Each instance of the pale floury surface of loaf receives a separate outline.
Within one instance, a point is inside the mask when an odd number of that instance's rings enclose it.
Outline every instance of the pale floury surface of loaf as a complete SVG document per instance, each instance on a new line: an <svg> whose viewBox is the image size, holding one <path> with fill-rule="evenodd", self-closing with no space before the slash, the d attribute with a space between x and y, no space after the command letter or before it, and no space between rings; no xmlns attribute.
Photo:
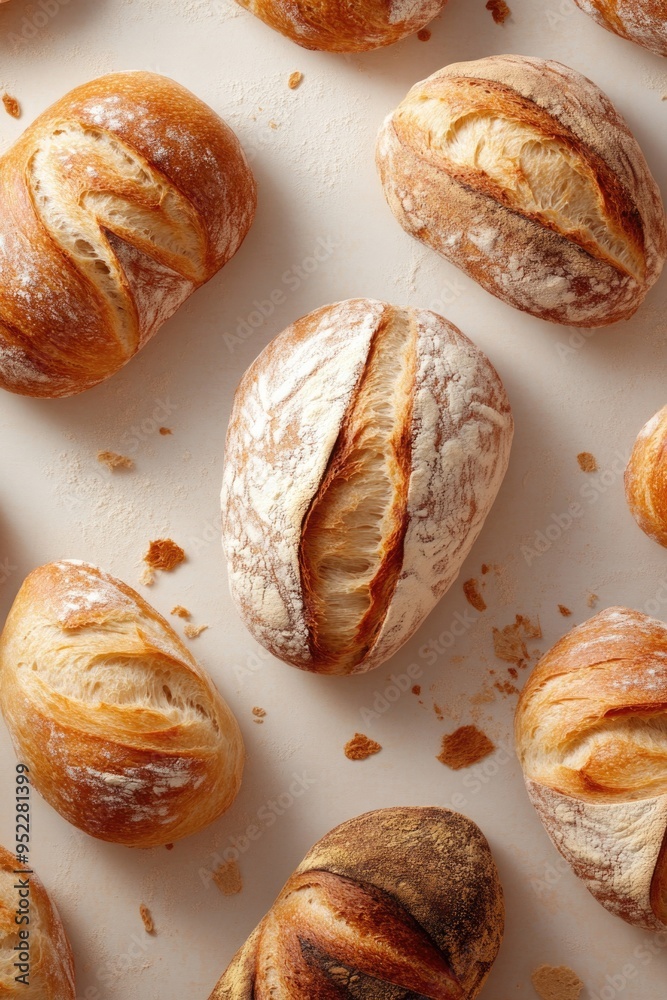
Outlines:
<svg viewBox="0 0 667 1000"><path fill-rule="evenodd" d="M197 287L209 280L237 251L253 221L256 199L255 182L235 134L211 109L183 87L164 77L142 72L111 74L75 89L42 114L0 160L0 387L33 396L66 396L90 388L123 367Z"/></svg>
<svg viewBox="0 0 667 1000"><path fill-rule="evenodd" d="M5 1000L17 1000L20 996L31 1000L75 1000L74 960L59 914L35 873L23 875L18 872L24 867L4 847L0 846L0 996ZM18 961L15 946L20 945L19 931L24 925L17 925L15 920L18 903L16 884L24 879L29 879L30 899L29 951L31 956L28 986L16 981L16 976L20 974L13 964Z"/></svg>
<svg viewBox="0 0 667 1000"><path fill-rule="evenodd" d="M133 589L86 563L63 561L36 569L24 583L9 614L0 642L0 704L19 759L30 766L31 783L65 819L94 837L130 846L147 847L167 844L202 829L230 806L240 786L244 757L243 743L235 717L171 627Z"/></svg>
<svg viewBox="0 0 667 1000"><path fill-rule="evenodd" d="M490 292L512 305L549 321L587 327L605 325L631 316L660 274L667 254L667 234L661 196L636 140L607 97L591 81L560 63L510 55L451 65L415 86L385 122L378 138L377 161L388 204L405 230L455 263Z"/></svg>
<svg viewBox="0 0 667 1000"><path fill-rule="evenodd" d="M636 925L664 930L667 925L667 627L661 622L625 608L609 608L570 632L553 647L536 667L521 697L516 715L516 743L530 796L552 840L595 897L613 913Z"/></svg>
<svg viewBox="0 0 667 1000"><path fill-rule="evenodd" d="M577 4L600 24L619 35L663 56L667 56L667 0L574 0Z"/></svg>
<svg viewBox="0 0 667 1000"><path fill-rule="evenodd" d="M240 613L256 638L277 657L309 671L336 674L363 672L384 662L408 639L452 583L484 523L506 471L513 430L509 404L500 379L485 355L451 324L434 313L414 309L402 310L377 301L358 299L327 306L298 321L274 340L251 366L237 390L228 432L222 499L224 544L232 593Z"/></svg>
<svg viewBox="0 0 667 1000"><path fill-rule="evenodd" d="M327 834L313 848L288 881L270 911L236 955L209 1000L312 1000L316 997L350 996L358 1000L402 1000L407 996L422 996L440 1000L471 1000L479 993L500 948L504 922L503 894L490 848L478 826L462 815L431 806L382 809L352 819Z"/></svg>
<svg viewBox="0 0 667 1000"><path fill-rule="evenodd" d="M444 9L448 0L357 0L353 3L327 0L237 0L241 5L259 17L271 27L308 49L349 52L362 51L392 44L424 27Z"/></svg>
<svg viewBox="0 0 667 1000"><path fill-rule="evenodd" d="M644 532L660 544L667 547L667 405L653 416L640 431L625 473L625 489L627 502L633 516Z"/></svg>

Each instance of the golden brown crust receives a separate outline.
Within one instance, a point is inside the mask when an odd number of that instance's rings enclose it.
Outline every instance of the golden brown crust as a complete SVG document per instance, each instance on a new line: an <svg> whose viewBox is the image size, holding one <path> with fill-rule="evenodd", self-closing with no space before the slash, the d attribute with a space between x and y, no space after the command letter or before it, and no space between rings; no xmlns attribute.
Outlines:
<svg viewBox="0 0 667 1000"><path fill-rule="evenodd" d="M0 704L19 758L30 766L32 784L63 817L94 837L131 846L150 847L174 842L203 828L231 805L240 785L244 754L240 731L231 711L171 627L134 590L86 563L59 562L35 570L24 583L9 614L0 642Z"/></svg>
<svg viewBox="0 0 667 1000"><path fill-rule="evenodd" d="M236 253L253 220L256 198L255 183L235 134L215 113L189 91L165 77L140 72L111 74L77 88L40 115L0 161L0 265L3 276L0 331L0 386L19 393L46 397L70 395L85 390L113 374L139 350L190 293L207 281Z"/></svg>
<svg viewBox="0 0 667 1000"><path fill-rule="evenodd" d="M502 892L489 846L474 822L444 809L410 807L379 810L350 820L326 835L310 852L287 883L269 913L234 958L210 1000L251 1000L349 996L362 1000L400 1000L408 993L446 1000L470 1000L478 994L495 958L502 938L504 915Z"/></svg>
<svg viewBox="0 0 667 1000"><path fill-rule="evenodd" d="M662 56L667 56L667 5L664 0L574 0L578 5L604 27L620 36L638 44Z"/></svg>
<svg viewBox="0 0 667 1000"><path fill-rule="evenodd" d="M645 533L663 546L667 546L667 405L655 415L642 429L638 436L625 473L625 485L626 499L631 512L638 524Z"/></svg>

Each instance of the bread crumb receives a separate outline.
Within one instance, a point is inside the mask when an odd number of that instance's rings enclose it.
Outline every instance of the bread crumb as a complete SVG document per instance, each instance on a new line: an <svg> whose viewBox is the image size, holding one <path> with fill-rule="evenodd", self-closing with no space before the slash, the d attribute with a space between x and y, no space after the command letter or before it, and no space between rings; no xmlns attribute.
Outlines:
<svg viewBox="0 0 667 1000"><path fill-rule="evenodd" d="M223 894L228 896L237 894L241 892L243 887L243 882L237 861L232 860L221 865L213 872L213 879L217 886Z"/></svg>
<svg viewBox="0 0 667 1000"><path fill-rule="evenodd" d="M444 716L442 710L438 704L434 702L433 708L436 715L439 721L444 721Z"/></svg>
<svg viewBox="0 0 667 1000"><path fill-rule="evenodd" d="M428 42L432 36L432 32L428 29L424 28L418 32L417 36L420 41L424 42Z"/></svg>
<svg viewBox="0 0 667 1000"><path fill-rule="evenodd" d="M495 23L502 24L506 21L511 14L511 10L505 0L487 0L486 7L492 14Z"/></svg>
<svg viewBox="0 0 667 1000"><path fill-rule="evenodd" d="M486 564L482 564L481 569L481 573L484 575L488 574L490 567Z"/></svg>
<svg viewBox="0 0 667 1000"><path fill-rule="evenodd" d="M495 746L485 733L472 724L462 727L450 734L443 736L441 752L436 759L453 770L458 770L472 766L487 757L495 751Z"/></svg>
<svg viewBox="0 0 667 1000"><path fill-rule="evenodd" d="M532 656L528 651L525 640L530 639L541 638L542 634L540 625L531 622L526 616L516 615L515 622L500 630L496 628L492 629L495 655L500 659L518 666L525 667Z"/></svg>
<svg viewBox="0 0 667 1000"><path fill-rule="evenodd" d="M160 427L159 430L160 435L164 436L171 435L173 433L171 429L166 427Z"/></svg>
<svg viewBox="0 0 667 1000"><path fill-rule="evenodd" d="M259 724L263 724L264 719L267 713L263 708L256 706L252 708L252 713L254 717L253 722Z"/></svg>
<svg viewBox="0 0 667 1000"><path fill-rule="evenodd" d="M100 463L104 464L112 471L119 468L134 469L134 461L130 458L109 450L103 450L98 452L97 458Z"/></svg>
<svg viewBox="0 0 667 1000"><path fill-rule="evenodd" d="M206 624L202 625L196 626L192 624L186 624L184 627L184 633L188 638L192 639L196 638L203 633L203 631L207 630L210 626Z"/></svg>
<svg viewBox="0 0 667 1000"><path fill-rule="evenodd" d="M184 619L188 619L192 616L190 611L181 605L177 605L170 611L171 615L179 617Z"/></svg>
<svg viewBox="0 0 667 1000"><path fill-rule="evenodd" d="M150 566L145 565L143 568L139 578L141 584L145 586L152 586L154 582L155 576L154 572Z"/></svg>
<svg viewBox="0 0 667 1000"><path fill-rule="evenodd" d="M174 846L174 844L173 843L169 843L165 845L165 849L169 851L173 850Z"/></svg>
<svg viewBox="0 0 667 1000"><path fill-rule="evenodd" d="M150 542L148 550L144 556L144 560L151 569L162 570L166 572L172 571L186 559L184 550L171 539L159 539Z"/></svg>
<svg viewBox="0 0 667 1000"><path fill-rule="evenodd" d="M580 469L587 473L597 472L598 468L597 462L594 456L588 452L582 452L577 455L577 459Z"/></svg>
<svg viewBox="0 0 667 1000"><path fill-rule="evenodd" d="M567 607L559 603L558 607L559 611L562 616L567 617L572 615L572 611Z"/></svg>
<svg viewBox="0 0 667 1000"><path fill-rule="evenodd" d="M304 77L303 73L299 71L294 71L290 76L288 81L288 85L291 90L294 90L298 88L302 82Z"/></svg>
<svg viewBox="0 0 667 1000"><path fill-rule="evenodd" d="M421 686L419 685L414 685L411 690L413 694L417 696L421 695Z"/></svg>
<svg viewBox="0 0 667 1000"><path fill-rule="evenodd" d="M554 967L543 965L533 972L531 979L536 992L542 1000L578 1000L584 985L575 972L566 966Z"/></svg>
<svg viewBox="0 0 667 1000"><path fill-rule="evenodd" d="M593 593L589 593L587 600L587 606L592 609L595 608L599 600L598 594Z"/></svg>
<svg viewBox="0 0 667 1000"><path fill-rule="evenodd" d="M477 611L482 612L486 610L487 606L479 590L479 585L477 579L469 579L463 583L463 591L467 600Z"/></svg>
<svg viewBox="0 0 667 1000"><path fill-rule="evenodd" d="M16 119L21 118L21 108L18 100L14 97L4 92L2 100L6 113Z"/></svg>
<svg viewBox="0 0 667 1000"><path fill-rule="evenodd" d="M382 746L375 741L360 733L356 733L354 737L345 745L344 750L345 756L351 760L363 760L373 755L378 753L382 750Z"/></svg>
<svg viewBox="0 0 667 1000"><path fill-rule="evenodd" d="M151 914L148 908L142 903L140 906L140 913L145 929L148 934L154 934L155 930L154 922Z"/></svg>

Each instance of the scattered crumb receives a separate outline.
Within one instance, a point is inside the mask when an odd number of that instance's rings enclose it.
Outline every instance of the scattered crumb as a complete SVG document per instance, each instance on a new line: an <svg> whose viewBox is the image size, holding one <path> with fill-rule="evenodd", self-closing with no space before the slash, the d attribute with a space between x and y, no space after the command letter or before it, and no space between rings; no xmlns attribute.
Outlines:
<svg viewBox="0 0 667 1000"><path fill-rule="evenodd" d="M98 452L97 457L99 462L106 465L112 471L119 468L130 469L134 469L134 461L130 458L109 450L103 450Z"/></svg>
<svg viewBox="0 0 667 1000"><path fill-rule="evenodd" d="M490 567L486 564L482 564L481 569L481 573L484 575L488 574Z"/></svg>
<svg viewBox="0 0 667 1000"><path fill-rule="evenodd" d="M356 733L354 737L345 745L344 750L345 756L351 760L363 760L375 754L379 753L382 749L382 745L362 734Z"/></svg>
<svg viewBox="0 0 667 1000"><path fill-rule="evenodd" d="M421 695L421 686L419 685L414 685L411 690L413 694L417 696Z"/></svg>
<svg viewBox="0 0 667 1000"><path fill-rule="evenodd" d="M496 681L494 684L494 688L502 694L507 696L519 694L519 689L513 684L508 681Z"/></svg>
<svg viewBox="0 0 667 1000"><path fill-rule="evenodd" d="M299 71L294 71L290 76L288 81L288 85L291 90L294 90L298 88L302 82L304 77L303 73Z"/></svg>
<svg viewBox="0 0 667 1000"><path fill-rule="evenodd" d="M572 611L567 607L559 603L558 607L560 614L565 617L568 617L572 615Z"/></svg>
<svg viewBox="0 0 667 1000"><path fill-rule="evenodd" d="M174 846L174 844L173 843L169 843L165 845L166 850L170 851L173 850Z"/></svg>
<svg viewBox="0 0 667 1000"><path fill-rule="evenodd" d="M148 934L154 934L155 930L154 922L151 914L148 908L142 903L140 906L140 913L145 929Z"/></svg>
<svg viewBox="0 0 667 1000"><path fill-rule="evenodd" d="M172 432L173 433L171 429L166 427L160 427L159 429L159 433L163 436L172 435Z"/></svg>
<svg viewBox="0 0 667 1000"><path fill-rule="evenodd" d="M432 32L428 29L424 28L418 32L417 36L420 41L424 42L428 42L432 36Z"/></svg>
<svg viewBox="0 0 667 1000"><path fill-rule="evenodd" d="M577 455L578 464L581 470L587 473L591 473L597 471L598 467L595 457L590 452L582 452Z"/></svg>
<svg viewBox="0 0 667 1000"><path fill-rule="evenodd" d="M252 713L254 717L253 721L258 724L262 724L267 713L263 708L256 706L252 708Z"/></svg>
<svg viewBox="0 0 667 1000"><path fill-rule="evenodd" d="M486 610L487 606L479 590L479 585L477 579L469 579L463 583L463 591L467 600L477 611L482 612Z"/></svg>
<svg viewBox="0 0 667 1000"><path fill-rule="evenodd" d="M188 619L192 616L190 611L181 605L177 605L170 611L171 615L179 617L184 619Z"/></svg>
<svg viewBox="0 0 667 1000"><path fill-rule="evenodd" d="M277 130L278 128L278 124L274 121L270 121L269 123L269 127L273 130Z"/></svg>
<svg viewBox="0 0 667 1000"><path fill-rule="evenodd" d="M486 7L492 14L495 23L499 24L503 24L511 14L511 11L505 0L487 0Z"/></svg>
<svg viewBox="0 0 667 1000"><path fill-rule="evenodd" d="M544 964L532 974L531 980L538 995L544 1000L578 1000L584 985L575 972L567 967L552 967Z"/></svg>
<svg viewBox="0 0 667 1000"><path fill-rule="evenodd" d="M172 571L180 564L184 561L186 557L183 549L170 539L160 539L150 542L148 550L143 559L151 569L162 570L166 572Z"/></svg>
<svg viewBox="0 0 667 1000"><path fill-rule="evenodd" d="M434 702L433 708L436 715L439 721L444 721L444 716L442 710L438 704Z"/></svg>
<svg viewBox="0 0 667 1000"><path fill-rule="evenodd" d="M150 586L154 583L155 575L151 567L146 565L143 568L139 579L141 584L145 586Z"/></svg>
<svg viewBox="0 0 667 1000"><path fill-rule="evenodd" d="M594 593L590 593L587 599L587 603L588 607L592 609L595 608L599 600L598 595Z"/></svg>
<svg viewBox="0 0 667 1000"><path fill-rule="evenodd" d="M192 639L196 638L203 633L203 631L207 630L210 626L206 624L196 626L192 624L186 624L184 627L184 633L188 638Z"/></svg>
<svg viewBox="0 0 667 1000"><path fill-rule="evenodd" d="M228 896L237 894L241 892L243 887L243 883L240 871L237 862L232 860L221 865L217 868L213 874L213 879L217 886L223 894Z"/></svg>
<svg viewBox="0 0 667 1000"><path fill-rule="evenodd" d="M472 724L462 727L450 734L443 736L441 752L436 759L453 770L458 770L472 766L485 758L495 751L495 746L485 733Z"/></svg>
<svg viewBox="0 0 667 1000"><path fill-rule="evenodd" d="M501 629L493 628L493 641L495 654L499 659L524 668L530 659L530 654L527 648L525 640L541 638L542 634L540 625L531 622L526 616L516 615L515 622Z"/></svg>
<svg viewBox="0 0 667 1000"><path fill-rule="evenodd" d="M16 119L20 118L21 114L21 108L17 99L9 94L5 93L2 98L3 105L7 114Z"/></svg>

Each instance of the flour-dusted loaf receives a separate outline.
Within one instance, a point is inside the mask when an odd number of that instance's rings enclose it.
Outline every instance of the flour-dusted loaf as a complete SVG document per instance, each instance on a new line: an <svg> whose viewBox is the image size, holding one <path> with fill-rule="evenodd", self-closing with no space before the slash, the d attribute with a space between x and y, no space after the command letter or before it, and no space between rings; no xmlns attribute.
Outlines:
<svg viewBox="0 0 667 1000"><path fill-rule="evenodd" d="M0 642L0 705L20 761L28 765L32 784L65 819L94 837L137 848L168 844L203 829L230 806L239 788L244 760L243 744L237 721L210 681L167 622L128 586L88 564L64 560L36 569L25 581L10 612Z"/></svg>
<svg viewBox="0 0 667 1000"><path fill-rule="evenodd" d="M632 316L660 274L667 252L667 234L661 196L638 144L609 99L588 79L558 62L507 54L451 65L416 85L384 123L378 140L377 161L388 204L405 230L461 268L491 293L515 307L552 322L584 327L602 326Z"/></svg>
<svg viewBox="0 0 667 1000"><path fill-rule="evenodd" d="M356 0L352 2L337 0L238 0L239 4L259 17L272 28L308 49L347 52L365 51L392 44L423 28L444 9L448 0Z"/></svg>
<svg viewBox="0 0 667 1000"><path fill-rule="evenodd" d="M503 893L489 845L477 825L462 815L437 807L403 807L377 810L352 819L325 835L312 849L289 880L266 916L236 955L209 1000L310 1000L348 996L360 1000L403 1000L407 997L427 997L433 1000L471 1000L478 995L500 948L504 923Z"/></svg>
<svg viewBox="0 0 667 1000"><path fill-rule="evenodd" d="M484 354L447 320L426 310L397 308L374 300L356 299L321 308L296 322L269 344L243 377L236 394L228 432L222 499L224 544L233 599L252 634L276 656L305 670L333 674L360 673L379 665L407 641L455 579L490 510L506 471L513 431L510 406L498 374Z"/></svg>
<svg viewBox="0 0 667 1000"><path fill-rule="evenodd" d="M640 431L625 473L625 489L627 502L633 516L644 532L660 544L667 547L667 405L653 416Z"/></svg>
<svg viewBox="0 0 667 1000"><path fill-rule="evenodd" d="M76 1000L73 956L60 917L38 877L0 845L0 996L5 1000L17 1000L22 997L32 1000ZM21 909L21 892L30 909ZM16 978L28 976L28 985L25 981ZM16 963L30 968L17 968ZM23 921L27 914L29 925ZM17 913L21 922L17 924Z"/></svg>
<svg viewBox="0 0 667 1000"><path fill-rule="evenodd" d="M667 56L667 0L575 0L579 7L586 12L607 29L660 55Z"/></svg>
<svg viewBox="0 0 667 1000"><path fill-rule="evenodd" d="M211 278L237 251L253 220L256 197L254 180L235 134L209 107L176 82L152 73L138 72L108 75L73 90L40 116L0 160L0 386L21 394L49 397L66 396L88 389L115 373L137 352L194 290Z"/></svg>
<svg viewBox="0 0 667 1000"><path fill-rule="evenodd" d="M516 714L516 741L529 795L553 842L601 905L632 924L664 931L667 926L667 627L661 622L626 608L609 608L568 633L539 661L522 694Z"/></svg>

